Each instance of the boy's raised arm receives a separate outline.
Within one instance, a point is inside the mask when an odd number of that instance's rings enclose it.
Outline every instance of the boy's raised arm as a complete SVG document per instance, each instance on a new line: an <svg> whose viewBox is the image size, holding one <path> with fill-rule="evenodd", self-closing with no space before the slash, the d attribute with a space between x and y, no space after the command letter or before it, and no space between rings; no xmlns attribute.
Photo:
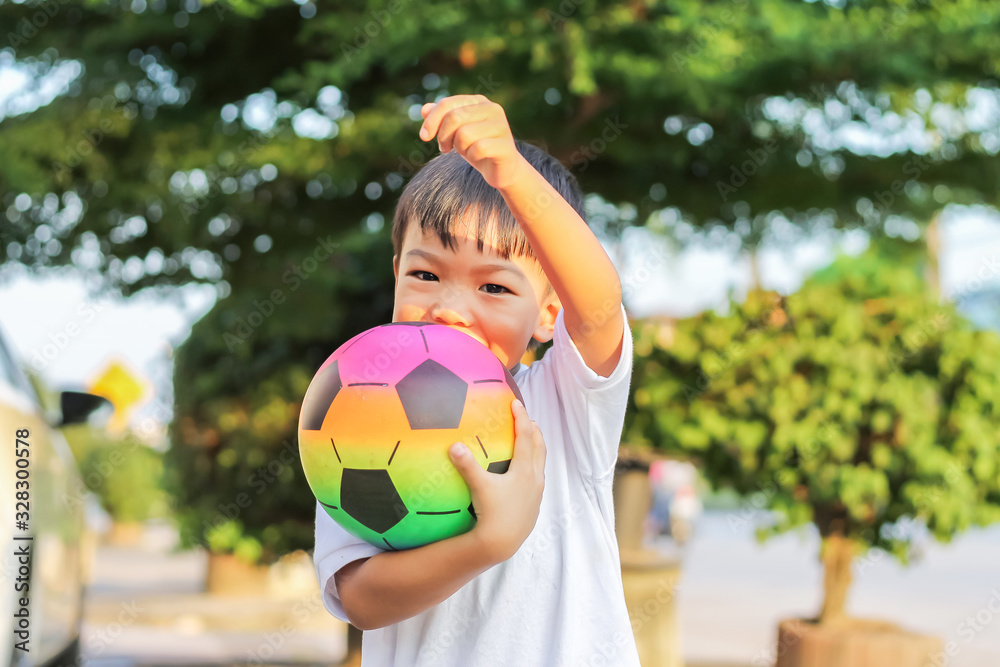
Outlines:
<svg viewBox="0 0 1000 667"><path fill-rule="evenodd" d="M622 288L616 269L597 238L569 203L525 159L524 166L525 176L516 180L501 193L524 232L537 258L563 306L566 328L587 366L605 378L617 367L623 346L624 321L621 312Z"/></svg>
<svg viewBox="0 0 1000 667"><path fill-rule="evenodd" d="M517 150L502 107L481 95L456 95L423 107L424 123L419 136L426 141L437 135L442 153L455 149L481 173L488 183L499 190L521 227L563 307L566 327L587 366L606 378L618 364L623 345L624 321L621 314L622 288L616 269L597 238L577 212Z"/></svg>

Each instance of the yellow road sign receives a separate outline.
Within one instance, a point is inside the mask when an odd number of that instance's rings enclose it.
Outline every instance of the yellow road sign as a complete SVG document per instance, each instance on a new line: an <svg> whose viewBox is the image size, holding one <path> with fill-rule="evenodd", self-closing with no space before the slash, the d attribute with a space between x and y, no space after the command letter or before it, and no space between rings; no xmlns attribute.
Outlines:
<svg viewBox="0 0 1000 667"><path fill-rule="evenodd" d="M143 402L148 392L148 381L137 372L130 369L124 361L115 359L108 363L104 370L98 373L88 386L88 391L106 398L114 405L114 412L108 427L115 432L122 432L127 425L129 413L139 404Z"/></svg>

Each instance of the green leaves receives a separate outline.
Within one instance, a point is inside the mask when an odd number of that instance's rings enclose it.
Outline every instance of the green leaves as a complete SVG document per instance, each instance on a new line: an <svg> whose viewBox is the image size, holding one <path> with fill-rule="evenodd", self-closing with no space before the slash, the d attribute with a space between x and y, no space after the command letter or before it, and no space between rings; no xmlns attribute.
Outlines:
<svg viewBox="0 0 1000 667"><path fill-rule="evenodd" d="M677 322L672 346L663 346L652 324L639 323L632 400L626 419L624 441L648 444L701 461L705 475L717 487L731 487L753 498L765 497L776 522L762 534L775 534L810 519L825 535L835 524L866 548L880 547L905 560L911 531L891 528L919 519L940 539L1000 517L1000 407L996 379L1000 374L1000 335L970 329L950 304L941 305L907 266L877 245L857 258L841 257L789 297L752 292L743 304L732 303L729 317L706 314Z"/></svg>
<svg viewBox="0 0 1000 667"><path fill-rule="evenodd" d="M207 534L207 544L213 553L224 554L232 553L242 561L248 564L256 564L262 555L263 551L260 543L257 539L244 535L242 522L238 520L228 520L218 524L209 530Z"/></svg>
<svg viewBox="0 0 1000 667"><path fill-rule="evenodd" d="M69 0L41 26L30 25L41 6L36 2L0 4L0 24L31 29L13 48L17 64L42 74L71 63L80 69L69 91L31 113L5 117L0 125L0 193L6 210L19 193L33 198L0 245L0 258L38 266L71 264L73 251L92 235L107 245L96 269L124 291L207 279L191 273L192 249L209 253L230 286L242 284L254 238L264 233L288 253L304 250L298 228L326 222L340 231L357 228L374 213L390 220L396 187L434 154L416 139L410 108L446 93L482 93L503 104L516 136L541 144L574 169L585 191L635 207L638 225L669 205L686 224L752 225L743 242L756 245L764 219L778 210L794 225L809 228L820 210L839 226L876 225L859 212L902 213L922 218L945 203L927 194L949 192L948 200L997 202L993 134L970 126L958 136L935 126L934 103L969 108L968 90L1000 72L999 11L993 5L875 2L843 9L795 0L615 4L564 2L548 9L520 0L495 4L386 2L306 5L273 0L214 0L192 13L173 0L136 12L123 5ZM931 154L856 155L844 146L826 146L801 120L808 107L831 133L847 122L879 132L882 123L919 121L948 140ZM57 233L63 251L28 243L35 227L53 216L41 203L46 195L71 192L85 203L83 219ZM244 153L261 123L245 122L251 98L273 94L276 131ZM177 261L180 267L130 280L111 266L152 253ZM300 111L336 124L328 140L309 139L293 130ZM602 137L610 118L627 127L592 160L573 162L580 148ZM207 199L170 185L176 173L201 171L215 194ZM134 215L146 218L148 233L122 242L113 241L115 228ZM206 233L220 213L240 221L245 232L237 238ZM837 335L858 336L858 327L845 318ZM253 178L267 164L278 170L271 181ZM338 90L339 104L323 104L321 91ZM380 198L365 195L369 182L384 188ZM776 101L790 113L773 113Z"/></svg>

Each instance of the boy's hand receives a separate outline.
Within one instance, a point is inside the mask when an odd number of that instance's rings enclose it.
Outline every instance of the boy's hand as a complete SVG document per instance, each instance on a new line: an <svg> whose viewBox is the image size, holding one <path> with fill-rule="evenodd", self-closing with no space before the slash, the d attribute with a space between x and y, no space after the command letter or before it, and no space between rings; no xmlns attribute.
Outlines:
<svg viewBox="0 0 1000 667"><path fill-rule="evenodd" d="M515 553L533 529L538 515L544 484L545 445L539 427L529 418L523 406L516 400L511 403L515 426L515 441L512 459L506 474L490 473L483 469L466 446L461 443L454 443L449 451L452 462L470 488L473 506L477 516L477 522L470 533L477 535L484 549L498 562L508 559Z"/></svg>
<svg viewBox="0 0 1000 667"><path fill-rule="evenodd" d="M437 136L439 148L443 154L454 149L482 174L487 183L501 191L513 183L524 166L530 166L518 152L503 108L482 95L452 95L436 103L427 103L420 109L424 120L418 136L426 142Z"/></svg>

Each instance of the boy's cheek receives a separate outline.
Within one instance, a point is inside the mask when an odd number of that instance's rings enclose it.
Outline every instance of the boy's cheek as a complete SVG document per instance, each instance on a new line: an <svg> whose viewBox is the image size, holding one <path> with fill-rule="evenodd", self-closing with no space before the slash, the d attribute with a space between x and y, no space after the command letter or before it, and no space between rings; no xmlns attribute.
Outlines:
<svg viewBox="0 0 1000 667"><path fill-rule="evenodd" d="M419 321L423 319L424 310L420 308L410 305L402 305L397 302L397 304L394 308L394 321L400 322L413 321Z"/></svg>

